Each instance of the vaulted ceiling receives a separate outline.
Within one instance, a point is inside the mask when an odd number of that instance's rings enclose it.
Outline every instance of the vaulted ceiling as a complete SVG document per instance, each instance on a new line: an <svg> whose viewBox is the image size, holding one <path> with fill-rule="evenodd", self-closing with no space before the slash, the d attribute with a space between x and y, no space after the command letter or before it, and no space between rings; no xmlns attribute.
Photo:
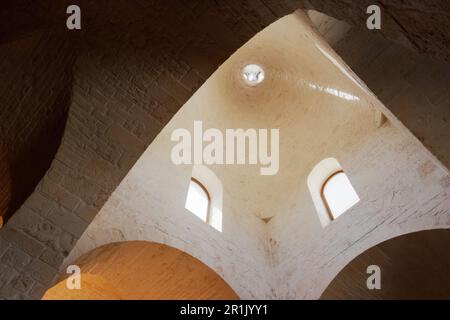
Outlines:
<svg viewBox="0 0 450 320"><path fill-rule="evenodd" d="M323 294L321 299L448 299L450 295L450 278L448 270L450 269L450 256L446 247L441 244L450 242L450 230L443 229L423 231L409 234L394 238L377 245L362 253L348 264L336 277L330 284ZM373 265L380 267L380 278L381 290L367 290L367 279L373 272L367 273L367 267Z"/></svg>
<svg viewBox="0 0 450 320"><path fill-rule="evenodd" d="M366 10L369 5L379 5L383 11L381 33L391 39L396 40L421 52L429 53L448 61L450 60L450 38L446 31L450 29L450 4L445 0L431 0L426 2L419 0L364 0L360 1L338 0L296 0L214 1L197 0L188 2L175 0L166 1L144 0L127 1L119 0L113 2L105 0L92 1L83 0L76 2L82 9L84 31L105 28L114 31L128 32L126 27L139 20L144 19L157 28L162 18L176 16L180 18L187 15L193 17L198 16L206 10L210 11L210 17L227 26L235 26L236 38L245 34L252 35L276 19L299 8L316 10L364 29L367 16ZM12 41L27 33L41 28L65 31L66 7L73 3L66 0L57 2L48 0L34 1L30 0L4 1L0 13L2 34L0 38L0 42ZM196 21L200 27L204 21Z"/></svg>
<svg viewBox="0 0 450 320"><path fill-rule="evenodd" d="M173 85L171 94L177 98L170 111L160 120L165 124L175 112L217 68L227 58L258 31L277 19L299 8L316 9L360 27L365 27L366 9L369 4L379 4L387 14L383 16L383 35L417 51L426 53L450 62L450 36L444 32L450 29L448 0L436 0L424 2L419 0L400 1L294 0L218 1L199 0L195 1L117 0L77 1L82 11L82 31L68 31L65 24L67 7L71 1L29 0L2 2L0 13L0 80L0 171L2 178L0 189L0 215L9 217L31 193L48 168L59 145L71 100L73 78L72 71L77 57L93 55L101 56L107 64L108 57L119 54L131 47L137 50L151 50L156 60L166 64L168 59L174 62L171 71L175 77L188 73L190 77L183 89ZM155 86L168 79L160 76L156 81Z"/></svg>
<svg viewBox="0 0 450 320"><path fill-rule="evenodd" d="M66 285L67 279L62 280L53 287L49 289L43 299L50 300L150 300L173 299L177 300L190 299L201 300L205 299L228 300L234 300L239 298L231 287L217 274L202 262L184 252L166 245L141 241L131 241L110 244L97 248L80 258L76 263L83 271L81 275L83 280L81 290L69 290Z"/></svg>

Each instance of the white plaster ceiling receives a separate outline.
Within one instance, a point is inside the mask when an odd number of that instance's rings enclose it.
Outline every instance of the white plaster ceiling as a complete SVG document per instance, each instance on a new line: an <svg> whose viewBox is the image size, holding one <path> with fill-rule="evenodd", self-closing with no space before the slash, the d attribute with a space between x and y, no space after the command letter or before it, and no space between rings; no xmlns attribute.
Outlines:
<svg viewBox="0 0 450 320"><path fill-rule="evenodd" d="M193 129L193 120L203 120L204 129L211 128L225 129L230 128L276 128L280 129L280 166L278 174L271 176L260 176L259 165L214 165L210 167L222 181L226 195L223 199L236 210L268 219L290 205L297 195L290 191L306 188L306 178L315 164L324 158L331 157L338 151L352 150L352 141L363 138L376 128L374 120L375 111L365 86L354 79L347 67L339 62L339 58L309 25L309 21L302 12L296 12L277 21L258 34L228 59L193 96L174 117L155 141L160 151L169 154L175 143L170 141L171 131L176 128ZM259 85L252 87L246 85L242 78L241 69L250 62L260 65L265 69L265 80Z"/></svg>

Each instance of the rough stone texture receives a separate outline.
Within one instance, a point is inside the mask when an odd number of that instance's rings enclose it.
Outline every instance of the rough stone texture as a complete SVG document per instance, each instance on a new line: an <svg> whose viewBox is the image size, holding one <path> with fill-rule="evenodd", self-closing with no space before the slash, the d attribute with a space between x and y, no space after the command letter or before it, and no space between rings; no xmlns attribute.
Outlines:
<svg viewBox="0 0 450 320"><path fill-rule="evenodd" d="M344 1L327 1L330 7L320 7L320 1L314 1L313 6L297 1L222 1L214 3L207 1L137 1L132 3L124 1L80 1L79 5L83 8L83 31L78 33L65 30L65 10L69 1L10 1L2 12L1 29L5 30L0 39L1 46L16 46L18 39L27 39L31 31L61 30L59 37L69 37L74 43L73 51L78 57L74 70L75 76L73 94L67 126L61 146L50 168L34 192L0 232L0 247L13 247L30 255L29 263L23 267L24 260L16 259L17 266L4 265L1 259L6 251L0 254L0 267L5 269L4 283L0 290L0 297L10 298L37 297L50 282L50 271L55 271L63 257L70 252L78 238L141 153L172 115L222 62L256 32L277 18L292 11L299 6L316 8L338 18L358 17L354 22L362 25L361 5ZM448 60L448 36L435 31L434 16L410 11L406 17L398 8L412 5L422 11L439 9L439 30L445 30L447 10L443 1L436 1L424 8L417 0L388 7L396 21L406 21L401 24L404 34L397 33L399 24L389 24L387 36L412 47ZM33 82L23 89L58 102L61 95L49 95L45 90L51 86L42 85L43 91L35 90L36 86ZM52 43L50 57L58 53L54 60L71 69L71 60L62 63L65 51ZM13 285L12 280L22 267L32 278L20 282L28 285ZM60 89L51 92L65 92L65 78L49 77ZM10 106L7 117L16 117L18 101L4 105ZM53 102L44 102L38 117L44 118ZM30 69L39 74L39 63L32 63ZM48 162L44 161L43 169L34 171L42 174ZM422 31L430 29L434 32L424 36ZM35 81L45 84L40 75ZM152 125L147 127L143 119L150 121ZM30 113L23 112L29 119L33 119ZM11 52L4 61L11 61ZM21 96L21 92L16 92L13 97ZM51 126L42 126L52 132ZM29 184L33 189L36 182Z"/></svg>
<svg viewBox="0 0 450 320"><path fill-rule="evenodd" d="M146 151L115 191L79 241L63 265L73 263L78 256L104 244L117 241L142 240L160 242L179 248L197 257L221 275L241 298L318 298L331 280L343 266L363 251L380 242L398 235L424 229L449 228L449 173L371 93L346 78L352 71L335 67L334 60L320 54L315 46L307 42L315 38L310 33L303 42L295 43L289 30L295 30L290 23L283 30L283 22L291 23L294 15L285 18L264 31L233 55L184 106ZM201 117L209 127L252 127L262 119L272 123L275 114L282 135L292 128L298 135L286 134L283 143L287 145L289 159L284 158L280 171L287 169L291 176L283 180L285 188L270 201L264 202L264 206L278 211L267 225L255 218L253 210L262 200L257 198L254 185L244 183L251 167L246 167L241 175L228 166L219 168L215 171L224 185L224 231L220 234L183 209L191 167L175 167L168 158L171 149L170 134L174 128L187 128L192 121ZM336 157L346 172L360 197L360 202L325 228L321 226L306 183L307 175L316 163L329 156ZM241 88L238 81L230 80L230 72L249 56L263 60L269 75L273 69L272 61L278 68L288 63L290 72L308 83L346 90L359 98L358 102L345 101L268 77L266 81L273 94L282 91L283 95L271 94L265 97L264 90ZM270 30L285 36L278 43L281 52L273 51L256 54L253 49L263 47L265 36L268 43L273 43ZM372 106L385 113L389 120L380 127L376 125ZM320 39L315 39L315 45L327 47ZM303 49L301 57L295 45L301 43ZM295 39L304 39L301 32L294 33ZM254 205L249 208L244 205L246 198ZM273 177L264 188L270 190ZM252 105L259 106L256 117ZM339 57L327 51L339 63ZM305 74L296 72L299 65ZM223 112L222 108L229 112L228 118ZM286 41L292 47L284 48ZM251 183L258 178L251 176Z"/></svg>
<svg viewBox="0 0 450 320"><path fill-rule="evenodd" d="M74 56L70 48L70 43L54 32L47 32L37 31L17 41L0 46L0 116L0 175L3 181L0 185L0 213L5 223L32 192L50 166L61 140L70 103L72 82L71 67L74 60Z"/></svg>
<svg viewBox="0 0 450 320"><path fill-rule="evenodd" d="M389 124L379 129L370 140L366 139L359 144L355 144L352 154L345 152L335 152L336 157L346 171L361 201L325 228L320 225L316 212L305 183L299 186L297 205L273 218L269 224L275 269L278 279L276 283L278 298L317 299L336 275L345 265L362 252L383 241L399 235L417 231L438 228L448 228L450 213L449 186L445 184L449 177L448 172L435 164L427 152L417 143L412 143L409 138ZM428 174L424 174L422 168L429 165L433 168Z"/></svg>
<svg viewBox="0 0 450 320"><path fill-rule="evenodd" d="M314 11L309 11L312 21L319 32L351 68L395 115L446 167L450 167L450 137L449 122L450 116L448 84L450 80L450 64L443 63L436 59L407 49L394 42L389 41L378 35L356 28L352 28L344 22Z"/></svg>
<svg viewBox="0 0 450 320"><path fill-rule="evenodd" d="M450 107L450 92L447 87L450 82L450 64L442 63L434 58L419 54L371 33L354 28L346 29L336 37L336 31L325 28L320 28L321 34L332 41L332 47L388 108L444 165L450 168Z"/></svg>
<svg viewBox="0 0 450 320"><path fill-rule="evenodd" d="M450 39L447 32L450 28L450 6L448 1L444 0L433 0L429 1L411 0L361 0L357 1L345 0L306 0L301 2L301 7L316 10L338 19L345 21L360 29L364 29L366 25L367 15L366 10L369 5L378 5L382 10L382 28L379 32L388 39L393 40L420 53L426 53L445 61L450 62Z"/></svg>
<svg viewBox="0 0 450 320"><path fill-rule="evenodd" d="M276 273L281 275L275 284L279 289L277 296L283 298L318 298L334 277L346 264L360 253L382 241L398 235L425 229L448 228L450 202L449 195L448 170L433 161L421 150L424 160L419 160L417 146L412 149L402 142L403 147L394 147L391 153L401 157L403 152L413 168L400 172L399 159L389 160L383 165L381 160L364 160L364 182L373 172L374 176L382 172L388 175L378 183L373 179L370 186L359 186L358 170L357 156L343 167L353 168L350 177L359 195L372 198L365 209L358 205L325 229L313 222L316 213L313 207L304 206L308 201L307 197L299 199L301 215L296 210L274 218L270 225ZM394 114L448 167L450 163L448 150L450 141L448 97L449 66L429 57L417 54L382 38L354 28L341 34L341 39L334 39L333 47ZM390 143L377 152L373 145L361 153L360 159L370 156L381 157L395 142L395 133L389 138ZM330 36L325 30L321 30L326 38ZM421 210L416 207L420 203L425 204ZM431 182L431 175L436 175L435 182ZM386 124L379 132L386 130ZM368 218L364 221L364 212ZM345 235L339 233L345 229Z"/></svg>
<svg viewBox="0 0 450 320"><path fill-rule="evenodd" d="M136 240L162 243L186 252L200 260L220 275L234 290L242 298L254 299L261 296L261 292L265 292L264 297L270 298L270 287L266 276L267 256L266 258L264 223L253 215L246 214L236 209L230 191L224 188L223 201L223 231L219 232L202 221L185 209L186 194L192 171L190 166L175 167L169 159L168 140L169 129L163 131L143 154L105 204L64 262L60 271L64 276L66 266L75 262L79 256L105 244L115 242Z"/></svg>
<svg viewBox="0 0 450 320"><path fill-rule="evenodd" d="M441 244L450 243L450 229L422 231L402 236L389 240L369 249L350 262L333 280L322 295L320 299L399 299L403 300L408 299L446 299L450 298L450 278L448 272L450 268L450 257L447 246ZM381 275L381 290L367 290L367 268L372 265L380 266Z"/></svg>
<svg viewBox="0 0 450 320"><path fill-rule="evenodd" d="M5 258L9 267L14 260L18 265L8 269L13 275L19 269L30 273L32 278L25 287L5 283L2 287L0 297L17 298L41 292L32 288L50 285L53 279L49 279L49 270L53 270L70 251L81 234L117 185L155 136L178 109L218 66L222 61L255 33L257 27L241 18L228 4L223 3L213 6L209 1L136 3L131 6L125 1L114 3L97 1L79 4L83 9L83 31L77 34L66 30L71 41L75 42L72 47L77 56L74 68L73 95L65 132L61 145L50 168L33 193L0 232L1 242L29 254L31 259L11 260L9 255ZM65 12L64 3L50 4L42 5L48 13ZM40 5L31 7L37 10L37 25L45 29L47 16L39 14ZM25 36L28 31L27 26L17 25L16 35ZM55 21L65 27L65 15ZM16 25L22 19L14 19L10 25ZM11 41L12 34L2 41Z"/></svg>

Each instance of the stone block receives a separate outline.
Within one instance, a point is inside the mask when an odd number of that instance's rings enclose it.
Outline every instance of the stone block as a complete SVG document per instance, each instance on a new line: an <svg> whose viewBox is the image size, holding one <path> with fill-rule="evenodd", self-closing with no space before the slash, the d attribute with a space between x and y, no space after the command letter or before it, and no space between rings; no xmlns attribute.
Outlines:
<svg viewBox="0 0 450 320"><path fill-rule="evenodd" d="M64 259L64 255L62 253L49 249L47 249L41 254L40 259L41 260L47 264L55 268L59 268Z"/></svg>
<svg viewBox="0 0 450 320"><path fill-rule="evenodd" d="M27 266L30 263L31 259L30 255L29 255L23 251L18 248L12 247L10 247L2 257L1 260L2 263L16 269L20 270Z"/></svg>
<svg viewBox="0 0 450 320"><path fill-rule="evenodd" d="M17 230L7 227L6 227L1 230L0 235L0 241L7 241L13 245L21 249L28 254L34 257L39 255L43 250L43 245L36 240L32 238Z"/></svg>
<svg viewBox="0 0 450 320"><path fill-rule="evenodd" d="M70 193L59 185L49 179L44 179L40 185L41 192L45 194L48 198L55 201L59 205L65 208L70 211L74 209L80 200L74 195Z"/></svg>
<svg viewBox="0 0 450 320"><path fill-rule="evenodd" d="M25 205L28 208L41 215L41 216L45 216L52 208L53 204L52 201L40 194L41 193L37 191L32 193L28 199L26 200Z"/></svg>
<svg viewBox="0 0 450 320"><path fill-rule="evenodd" d="M33 279L34 279L42 283L49 284L51 284L54 279L56 278L57 274L57 269L52 267L38 259L35 259L30 265L28 269Z"/></svg>
<svg viewBox="0 0 450 320"><path fill-rule="evenodd" d="M14 277L11 282L12 287L19 291L23 293L28 291L34 285L35 281L28 272L24 272L24 273L19 274Z"/></svg>
<svg viewBox="0 0 450 320"><path fill-rule="evenodd" d="M73 213L61 207L52 211L47 217L49 221L53 222L53 224L59 228L76 236L81 236L88 224L83 220ZM52 228L52 224L46 224L47 228Z"/></svg>

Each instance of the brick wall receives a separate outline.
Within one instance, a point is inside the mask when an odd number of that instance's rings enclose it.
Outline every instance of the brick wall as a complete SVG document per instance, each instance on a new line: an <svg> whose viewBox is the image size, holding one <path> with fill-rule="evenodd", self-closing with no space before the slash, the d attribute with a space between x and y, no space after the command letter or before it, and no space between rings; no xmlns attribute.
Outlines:
<svg viewBox="0 0 450 320"><path fill-rule="evenodd" d="M383 36L417 52L433 56L443 61L450 62L450 40L446 30L450 29L450 5L448 1L444 0L432 0L428 1L414 0L405 1L395 0L361 0L357 1L337 0L304 0L299 5L304 8L314 9L333 17L347 22L360 29L365 29L367 16L366 10L369 5L378 5L382 10L382 28L379 32Z"/></svg>
<svg viewBox="0 0 450 320"><path fill-rule="evenodd" d="M85 25L80 35L71 34L70 41L77 41L70 51L78 56L74 69L73 93L67 125L61 145L51 166L33 194L24 203L6 226L0 230L0 297L8 298L39 297L54 279L58 267L71 250L80 236L114 189L162 127L190 96L221 63L256 32L280 16L288 13L302 3L295 1L215 1L193 1L148 2L138 1L129 6L127 1L117 1L113 6L101 1L85 3ZM62 4L44 3L36 9L36 24L19 24L3 42L22 37L30 30L56 22L59 30L65 19L60 16ZM47 76L58 86L64 88L66 69L72 66L71 60L62 62L65 50L54 44L45 63L60 71L57 77ZM446 42L440 47L432 40L428 46L420 46L421 50L446 58ZM33 94L56 101L65 101L67 95L48 95L48 92L36 90L33 84ZM38 61L33 61L29 68L37 70L36 82L43 83ZM15 101L4 105L15 107L19 104ZM44 106L57 105L48 100ZM21 98L21 92L17 91L13 96ZM64 116L55 122L61 126ZM62 89L50 92L66 92ZM418 29L417 34L424 30Z"/></svg>
<svg viewBox="0 0 450 320"><path fill-rule="evenodd" d="M434 58L412 51L369 32L352 29L347 35L333 46L336 51L378 97L398 118L446 167L450 169L450 93L447 86L450 81L450 64L444 63Z"/></svg>
<svg viewBox="0 0 450 320"><path fill-rule="evenodd" d="M186 2L157 3L146 11L150 15L135 18L131 24L125 20L131 13L122 6L108 7L108 28L101 28L93 21L89 32L84 31L79 36L71 34L69 39L75 42L73 50L77 55L77 61L74 67L73 96L64 135L60 147L50 168L33 193L15 214L8 224L0 230L0 266L2 273L0 296L6 298L40 297L44 291L55 279L59 266L114 189L162 127L221 63L259 28L267 24L259 22L258 26L245 20L228 4L222 3L214 6L208 1ZM88 23L94 19L95 15L87 18Z"/></svg>
<svg viewBox="0 0 450 320"><path fill-rule="evenodd" d="M0 52L0 116L0 173L2 180L0 187L0 214L6 222L31 193L47 171L60 143L71 99L72 81L71 65L75 59L70 47L70 42L53 32L36 31L20 40L2 45Z"/></svg>
<svg viewBox="0 0 450 320"><path fill-rule="evenodd" d="M407 130L370 94L356 86L347 89L362 100L358 104L333 98L327 99L298 87L279 83L268 77L270 90L247 91L234 82L223 82L236 64L255 54L258 60L260 54L283 66L288 60L291 72L308 83L308 75L292 72L298 65L312 67L313 62L330 67L319 73L325 77L315 81L343 90L346 79L330 61L318 55L291 56L299 52L297 45L305 52L310 52L311 43L294 41L303 37L301 31L292 35L286 30L296 30L284 19L276 24L286 27L268 28L224 63L220 68L171 121L128 173L92 222L64 263L76 263L77 257L107 243L137 240L161 242L181 249L195 256L219 273L242 299L265 298L318 298L335 272L363 250L381 241L400 234L423 229L448 227L448 173ZM203 119L206 127L257 127L254 110L246 107L257 105L258 115L272 124L276 106L284 112L277 117L281 137L279 177L287 174L280 185L276 179L262 181L248 173L252 168L235 173L232 166L212 167L224 185L223 232L219 233L183 209L191 170L190 166L174 166L168 158L171 149L170 136L173 128L190 128L194 119ZM306 182L311 168L321 160L331 156L336 157L347 173L361 199L358 204L324 229L321 225ZM249 48L260 48L278 38L280 33L284 36L277 43L283 50L275 54L269 50L257 54ZM377 106L391 119L379 127L375 123L373 107ZM260 207L275 213L268 224L264 224L256 216ZM301 92L299 96L289 94L292 87ZM268 198L273 195L273 202L258 198L258 194ZM267 91L272 92L261 101L257 99ZM295 143L286 142L289 137L296 137ZM296 15L292 15L289 21L295 21ZM271 189L283 191L274 194ZM297 106L290 110L286 105Z"/></svg>

